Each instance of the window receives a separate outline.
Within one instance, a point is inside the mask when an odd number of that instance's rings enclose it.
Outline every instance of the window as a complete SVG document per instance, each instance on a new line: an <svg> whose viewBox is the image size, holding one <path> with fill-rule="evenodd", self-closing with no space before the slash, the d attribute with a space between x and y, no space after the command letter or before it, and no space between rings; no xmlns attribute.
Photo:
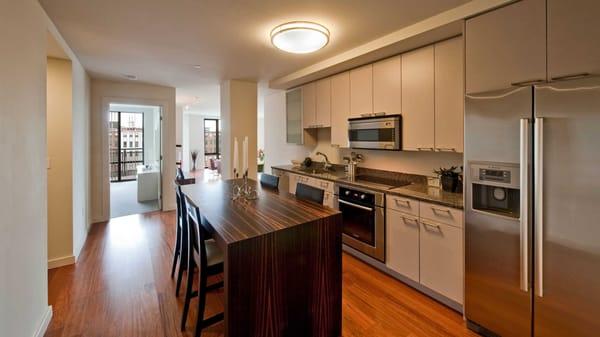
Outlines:
<svg viewBox="0 0 600 337"><path fill-rule="evenodd" d="M144 163L144 153L143 140L140 145L140 139L143 139L143 113L115 112L110 111L109 127L110 125L109 136L115 140L109 143L110 167L110 181L115 182L132 180L136 180L137 166ZM134 134L136 141L134 146Z"/></svg>
<svg viewBox="0 0 600 337"><path fill-rule="evenodd" d="M209 165L209 159L219 159L221 154L221 146L222 148L220 121L219 119L204 119L204 143L205 165Z"/></svg>

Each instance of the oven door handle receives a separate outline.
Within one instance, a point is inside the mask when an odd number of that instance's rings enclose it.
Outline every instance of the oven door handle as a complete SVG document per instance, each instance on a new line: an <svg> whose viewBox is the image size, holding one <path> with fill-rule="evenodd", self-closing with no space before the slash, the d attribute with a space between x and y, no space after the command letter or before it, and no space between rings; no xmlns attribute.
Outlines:
<svg viewBox="0 0 600 337"><path fill-rule="evenodd" d="M338 199L338 202L343 204L351 206L357 208L369 211L373 211L373 208L371 208L364 206L360 205L345 201L341 199Z"/></svg>

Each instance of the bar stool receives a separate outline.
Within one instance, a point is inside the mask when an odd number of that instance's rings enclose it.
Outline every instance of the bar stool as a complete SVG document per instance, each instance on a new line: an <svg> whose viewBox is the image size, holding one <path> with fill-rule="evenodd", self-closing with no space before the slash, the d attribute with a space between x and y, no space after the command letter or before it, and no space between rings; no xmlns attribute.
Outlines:
<svg viewBox="0 0 600 337"><path fill-rule="evenodd" d="M176 208L176 220L177 224L176 229L176 242L174 247L171 277L172 279L174 276L177 264L179 264L179 266L177 278L175 295L178 297L184 270L187 270L187 242L188 238L187 229L188 229L185 199L181 189L181 185L178 180L175 180Z"/></svg>
<svg viewBox="0 0 600 337"><path fill-rule="evenodd" d="M207 230L202 224L202 218L198 207L186 196L185 202L187 207L188 241L188 268L185 300L182 317L181 326L181 330L185 332L185 327L191 298L198 296L198 314L195 331L195 337L200 337L202 329L214 324L224 319L224 312L220 313L205 319L204 314L206 302L206 295L208 291L215 290L223 287L224 283L222 281L211 285L207 285L207 281L208 277L223 273L224 265L222 252L219 248L214 240L209 238L210 236ZM198 277L199 291L192 291L193 280L193 276L195 268L199 269Z"/></svg>
<svg viewBox="0 0 600 337"><path fill-rule="evenodd" d="M260 182L261 186L264 186L268 188L274 189L278 189L279 181L279 177L277 176L272 175L264 173L263 172L260 176Z"/></svg>
<svg viewBox="0 0 600 337"><path fill-rule="evenodd" d="M324 190L316 188L312 186L301 183L297 183L296 192L296 198L311 201L319 204L323 204L324 194Z"/></svg>

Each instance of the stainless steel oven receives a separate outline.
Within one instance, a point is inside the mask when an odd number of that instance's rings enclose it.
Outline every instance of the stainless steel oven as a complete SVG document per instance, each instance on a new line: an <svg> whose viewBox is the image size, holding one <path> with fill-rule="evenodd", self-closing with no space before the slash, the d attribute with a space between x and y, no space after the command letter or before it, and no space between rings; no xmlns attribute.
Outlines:
<svg viewBox="0 0 600 337"><path fill-rule="evenodd" d="M385 116L352 118L348 119L349 125L349 144L351 148L360 149L400 150L402 149L401 138L402 140L402 122L401 115L389 115Z"/></svg>
<svg viewBox="0 0 600 337"><path fill-rule="evenodd" d="M355 249L380 261L385 262L385 218L384 197L383 193L347 186L340 185L338 188L338 207L342 214L343 222L343 243Z"/></svg>

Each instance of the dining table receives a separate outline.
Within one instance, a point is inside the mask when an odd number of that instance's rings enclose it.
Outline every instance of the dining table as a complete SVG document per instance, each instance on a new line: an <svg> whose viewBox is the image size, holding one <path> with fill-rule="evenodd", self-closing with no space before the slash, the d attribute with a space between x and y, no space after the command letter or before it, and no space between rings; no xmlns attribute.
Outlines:
<svg viewBox="0 0 600 337"><path fill-rule="evenodd" d="M204 224L224 254L224 336L341 336L342 314L342 216L339 211L310 201L300 200L286 190L270 189L249 178L246 184L256 191L255 198L234 198L236 186L243 184L243 179L233 179L203 182L182 186L182 192L199 208Z"/></svg>

